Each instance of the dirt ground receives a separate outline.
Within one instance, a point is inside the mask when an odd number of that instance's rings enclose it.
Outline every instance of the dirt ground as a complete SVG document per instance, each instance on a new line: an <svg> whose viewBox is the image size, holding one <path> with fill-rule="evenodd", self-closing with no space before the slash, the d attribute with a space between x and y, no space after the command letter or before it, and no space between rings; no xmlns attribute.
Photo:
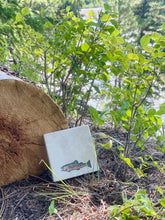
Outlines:
<svg viewBox="0 0 165 220"><path fill-rule="evenodd" d="M145 172L148 176L140 178L135 174L133 170L128 169L125 180L123 182L123 163L119 157L117 148L120 142L124 144L126 136L126 133L119 130L118 131L113 129L109 126L99 128L95 127L91 124L85 123L90 126L92 135L97 132L102 132L112 137L119 142L113 141L113 147L110 149L105 149L97 143L96 146L99 166L100 168L99 172L89 175L85 175L65 181L67 187L59 183L53 183L51 174L47 169L40 177L30 177L20 182L17 182L0 188L0 219L3 220L80 220L108 219L110 212L106 209L111 205L123 203L122 196L122 192L130 200L139 189L146 189L148 196L152 198L153 193L158 185L160 184L160 178L162 188L165 189L165 175L162 175L157 169L152 166L148 166ZM138 157L147 154L153 156L155 160L164 162L165 158L163 154L156 151L153 143L147 143L145 152L138 148L131 152L131 159L135 166L141 166ZM49 212L49 207L52 200L54 200L55 207L58 213L50 215ZM158 198L155 196L152 201L156 203Z"/></svg>

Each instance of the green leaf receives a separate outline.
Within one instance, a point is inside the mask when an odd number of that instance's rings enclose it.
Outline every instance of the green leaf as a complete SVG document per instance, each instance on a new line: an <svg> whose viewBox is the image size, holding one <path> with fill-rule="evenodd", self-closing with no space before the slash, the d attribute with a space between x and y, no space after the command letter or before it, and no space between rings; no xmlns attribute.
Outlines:
<svg viewBox="0 0 165 220"><path fill-rule="evenodd" d="M109 139L109 141L107 143L103 144L100 143L101 146L107 149L110 149L112 146L112 140Z"/></svg>
<svg viewBox="0 0 165 220"><path fill-rule="evenodd" d="M162 28L164 31L165 29L165 23L163 23Z"/></svg>
<svg viewBox="0 0 165 220"><path fill-rule="evenodd" d="M113 19L112 18L110 22L114 25L115 28L118 28L118 24L116 20Z"/></svg>
<svg viewBox="0 0 165 220"><path fill-rule="evenodd" d="M156 40L160 39L160 35L158 33L154 32L153 34L152 32L151 38Z"/></svg>
<svg viewBox="0 0 165 220"><path fill-rule="evenodd" d="M123 37L117 37L117 42L121 44L124 44L125 42L125 41Z"/></svg>
<svg viewBox="0 0 165 220"><path fill-rule="evenodd" d="M121 146L120 146L116 148L120 151L124 151L124 148Z"/></svg>
<svg viewBox="0 0 165 220"><path fill-rule="evenodd" d="M159 110L157 112L158 116L159 115L165 114L165 103L162 103Z"/></svg>
<svg viewBox="0 0 165 220"><path fill-rule="evenodd" d="M132 84L132 82L126 78L124 77L123 76L123 80L127 82L128 83Z"/></svg>
<svg viewBox="0 0 165 220"><path fill-rule="evenodd" d="M111 52L107 50L106 49L106 54L108 58L110 61L113 60L113 57Z"/></svg>
<svg viewBox="0 0 165 220"><path fill-rule="evenodd" d="M112 34L115 29L114 26L107 25L106 24L105 29L109 31L109 33L111 33Z"/></svg>
<svg viewBox="0 0 165 220"><path fill-rule="evenodd" d="M164 193L161 187L158 186L157 189L160 194L163 195Z"/></svg>
<svg viewBox="0 0 165 220"><path fill-rule="evenodd" d="M97 124L98 122L98 126L102 126L104 124L104 120L103 120L100 118L99 117Z"/></svg>
<svg viewBox="0 0 165 220"><path fill-rule="evenodd" d="M143 65L145 61L145 59L143 55L142 54L138 54L139 59L138 59L140 64Z"/></svg>
<svg viewBox="0 0 165 220"><path fill-rule="evenodd" d="M145 133L143 134L146 139L149 137L149 133L146 131L147 132L143 132Z"/></svg>
<svg viewBox="0 0 165 220"><path fill-rule="evenodd" d="M53 200L50 205L49 208L49 213L50 215L54 213L57 213L57 209L54 208L54 200Z"/></svg>
<svg viewBox="0 0 165 220"><path fill-rule="evenodd" d="M101 21L103 22L107 22L110 18L111 17L107 14L103 14L102 18L101 16Z"/></svg>
<svg viewBox="0 0 165 220"><path fill-rule="evenodd" d="M35 49L34 51L36 55L40 55L44 53L43 52L42 49Z"/></svg>
<svg viewBox="0 0 165 220"><path fill-rule="evenodd" d="M94 107L90 106L89 107L89 111L91 115L91 116L95 123L98 119L98 112Z"/></svg>
<svg viewBox="0 0 165 220"><path fill-rule="evenodd" d="M127 122L128 120L128 118L123 116L121 118L122 121Z"/></svg>
<svg viewBox="0 0 165 220"><path fill-rule="evenodd" d="M108 207L108 209L106 210L111 211L111 215L113 215L117 213L118 213L119 209L120 211L120 206L118 205L115 205Z"/></svg>
<svg viewBox="0 0 165 220"><path fill-rule="evenodd" d="M55 70L53 68L50 68L46 69L46 71L47 73L52 72Z"/></svg>
<svg viewBox="0 0 165 220"><path fill-rule="evenodd" d="M165 155L165 142L163 148L161 146L162 150L162 154L163 152Z"/></svg>
<svg viewBox="0 0 165 220"><path fill-rule="evenodd" d="M159 199L160 204L165 208L165 197L161 198L163 199Z"/></svg>
<svg viewBox="0 0 165 220"><path fill-rule="evenodd" d="M122 192L122 197L123 203L127 202L128 201L123 191Z"/></svg>
<svg viewBox="0 0 165 220"><path fill-rule="evenodd" d="M157 111L158 116L159 115L161 115L165 114L165 109L161 108Z"/></svg>
<svg viewBox="0 0 165 220"><path fill-rule="evenodd" d="M92 11L91 9L88 13L89 17L93 17L94 13L93 9Z"/></svg>
<svg viewBox="0 0 165 220"><path fill-rule="evenodd" d="M23 21L24 21L24 18L23 17L19 12L16 16L15 24L16 23Z"/></svg>
<svg viewBox="0 0 165 220"><path fill-rule="evenodd" d="M21 12L23 16L25 16L29 14L30 12L29 8L26 7L22 9Z"/></svg>
<svg viewBox="0 0 165 220"><path fill-rule="evenodd" d="M129 158L124 158L124 160L130 167L134 168L134 166Z"/></svg>
<svg viewBox="0 0 165 220"><path fill-rule="evenodd" d="M108 4L104 4L104 8L106 12L107 11L111 12L111 8Z"/></svg>
<svg viewBox="0 0 165 220"><path fill-rule="evenodd" d="M88 35L89 33L89 32L85 30L83 33L84 35Z"/></svg>
<svg viewBox="0 0 165 220"><path fill-rule="evenodd" d="M140 178L144 176L144 174L142 170L143 169L136 168L136 173L138 176Z"/></svg>
<svg viewBox="0 0 165 220"><path fill-rule="evenodd" d="M165 136L161 135L163 136L157 136L157 140L160 141L164 141L165 137Z"/></svg>
<svg viewBox="0 0 165 220"><path fill-rule="evenodd" d="M150 41L150 36L149 35L145 35L141 38L140 43L142 47L144 47L148 45Z"/></svg>
<svg viewBox="0 0 165 220"><path fill-rule="evenodd" d="M134 60L139 60L139 57L135 54L132 53L127 55L129 59Z"/></svg>
<svg viewBox="0 0 165 220"><path fill-rule="evenodd" d="M70 6L67 6L66 8L66 12L69 12L70 10Z"/></svg>
<svg viewBox="0 0 165 220"><path fill-rule="evenodd" d="M95 85L93 85L93 89L94 88L96 92L100 94L101 93L99 87Z"/></svg>
<svg viewBox="0 0 165 220"><path fill-rule="evenodd" d="M107 73L104 72L101 76L101 77L104 82L108 82L106 81L110 78Z"/></svg>
<svg viewBox="0 0 165 220"><path fill-rule="evenodd" d="M52 31L53 27L53 24L52 23L48 21L49 22L47 22L43 25L47 28L51 29Z"/></svg>
<svg viewBox="0 0 165 220"><path fill-rule="evenodd" d="M134 166L129 158L125 158L122 154L120 154L120 158L126 162L130 167L134 168Z"/></svg>
<svg viewBox="0 0 165 220"><path fill-rule="evenodd" d="M147 201L146 190L143 190L141 189L136 193L135 198L138 200L142 200L143 198L144 202L146 199Z"/></svg>
<svg viewBox="0 0 165 220"><path fill-rule="evenodd" d="M114 36L118 36L120 34L120 30L115 30L112 35Z"/></svg>
<svg viewBox="0 0 165 220"><path fill-rule="evenodd" d="M44 14L44 7L43 9L42 7L40 13L42 17Z"/></svg>
<svg viewBox="0 0 165 220"><path fill-rule="evenodd" d="M138 139L136 137L131 135L131 139L132 141L136 141Z"/></svg>
<svg viewBox="0 0 165 220"><path fill-rule="evenodd" d="M148 115L148 116L152 116L156 114L156 110L152 108L150 110L149 108Z"/></svg>
<svg viewBox="0 0 165 220"><path fill-rule="evenodd" d="M162 120L160 116L157 116L156 119L157 124L160 126L162 126Z"/></svg>
<svg viewBox="0 0 165 220"><path fill-rule="evenodd" d="M18 28L22 29L23 27L23 25L17 25L17 29Z"/></svg>
<svg viewBox="0 0 165 220"><path fill-rule="evenodd" d="M85 52L89 50L90 47L89 46L86 42L82 44L81 47L82 51L86 51Z"/></svg>
<svg viewBox="0 0 165 220"><path fill-rule="evenodd" d="M165 52L160 52L156 55L159 57L163 57L164 59L165 55Z"/></svg>
<svg viewBox="0 0 165 220"><path fill-rule="evenodd" d="M126 115L127 113L127 116L131 117L131 110L127 110Z"/></svg>
<svg viewBox="0 0 165 220"><path fill-rule="evenodd" d="M37 70L41 65L42 64L37 64L36 67Z"/></svg>
<svg viewBox="0 0 165 220"><path fill-rule="evenodd" d="M143 46L143 49L147 52L152 53L154 50L152 47L148 46Z"/></svg>

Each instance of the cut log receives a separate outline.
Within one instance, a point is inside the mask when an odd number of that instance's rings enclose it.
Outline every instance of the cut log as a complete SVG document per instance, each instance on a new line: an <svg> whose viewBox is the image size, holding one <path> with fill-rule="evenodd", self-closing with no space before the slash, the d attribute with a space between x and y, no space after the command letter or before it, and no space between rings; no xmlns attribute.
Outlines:
<svg viewBox="0 0 165 220"><path fill-rule="evenodd" d="M19 181L31 175L40 175L44 171L45 167L40 161L43 159L48 164L48 159L44 142L43 134L68 128L68 125L63 113L58 106L44 91L30 83L24 81L18 78L0 71L0 186L6 185L15 181Z"/></svg>

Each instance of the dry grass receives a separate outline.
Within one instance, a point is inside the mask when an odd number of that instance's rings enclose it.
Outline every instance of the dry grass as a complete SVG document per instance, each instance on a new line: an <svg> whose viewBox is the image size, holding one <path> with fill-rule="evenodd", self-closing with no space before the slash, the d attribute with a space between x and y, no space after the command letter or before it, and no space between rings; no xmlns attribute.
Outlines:
<svg viewBox="0 0 165 220"><path fill-rule="evenodd" d="M87 194L83 194L85 195L75 196L71 196L69 200L62 204L61 205L60 209L59 209L57 214L53 214L53 215L47 218L47 220L51 220L58 219L63 220L61 219L70 220L92 220L99 219L97 220L104 219L108 219L109 213L109 211L107 211L108 206L104 203L106 202L101 201L101 205L98 207L92 202L89 195Z"/></svg>

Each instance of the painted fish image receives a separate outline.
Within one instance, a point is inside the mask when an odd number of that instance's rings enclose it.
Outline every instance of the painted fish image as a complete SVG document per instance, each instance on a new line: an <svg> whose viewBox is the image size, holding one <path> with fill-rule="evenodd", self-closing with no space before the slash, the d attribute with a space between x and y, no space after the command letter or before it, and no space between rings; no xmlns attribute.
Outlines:
<svg viewBox="0 0 165 220"><path fill-rule="evenodd" d="M89 159L87 163L80 162L80 163L76 160L71 163L65 165L61 167L62 171L66 171L69 172L73 170L79 170L84 167L86 166L91 168L91 166L92 168L91 163Z"/></svg>

